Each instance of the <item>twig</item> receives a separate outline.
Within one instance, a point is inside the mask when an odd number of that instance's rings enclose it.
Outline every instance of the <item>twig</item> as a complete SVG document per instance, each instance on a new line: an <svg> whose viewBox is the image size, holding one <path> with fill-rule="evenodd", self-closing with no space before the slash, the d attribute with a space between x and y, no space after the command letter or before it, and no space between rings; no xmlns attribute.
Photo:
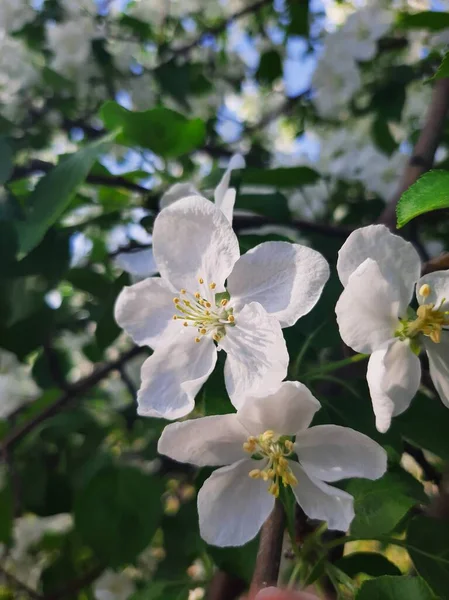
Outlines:
<svg viewBox="0 0 449 600"><path fill-rule="evenodd" d="M246 587L245 582L241 579L231 575L223 570L217 570L215 573L209 585L207 592L206 600L233 600L239 597L244 591Z"/></svg>
<svg viewBox="0 0 449 600"><path fill-rule="evenodd" d="M132 191L151 196L152 192L146 188L121 176L95 175L91 174L86 177L86 182L95 185L100 185L117 188L123 188ZM52 163L36 159L34 159L25 165L15 167L13 172L9 181L25 178L33 174L42 172L47 173L51 171L56 165Z"/></svg>
<svg viewBox="0 0 449 600"><path fill-rule="evenodd" d="M396 230L396 207L399 200L403 193L425 172L431 168L433 163L435 154L444 132L444 124L449 108L449 79L440 79L435 84L431 100L426 117L426 120L414 149L414 152L403 175L396 193L391 199L379 218L378 222L387 225L392 231Z"/></svg>
<svg viewBox="0 0 449 600"><path fill-rule="evenodd" d="M408 442L404 440L403 447L404 451L411 456L422 469L425 480L430 481L438 485L442 479L442 474L432 465L428 462L422 450L414 446Z"/></svg>
<svg viewBox="0 0 449 600"><path fill-rule="evenodd" d="M253 4L242 9L216 25L205 30L196 38L187 44L171 51L171 56L155 67L155 70L171 62L178 56L186 56L206 38L209 36L217 35L225 31L230 24L237 21L245 16L258 11L266 5L270 4L274 0L260 0Z"/></svg>
<svg viewBox="0 0 449 600"><path fill-rule="evenodd" d="M277 584L282 550L285 522L285 513L281 501L277 499L273 510L270 516L263 526L261 532L258 552L250 590L250 598L254 597L260 589Z"/></svg>
<svg viewBox="0 0 449 600"><path fill-rule="evenodd" d="M143 347L134 347L122 354L117 360L100 365L91 374L72 385L52 404L46 408L32 419L19 426L5 437L2 444L2 455L7 457L7 450L12 448L25 436L47 419L55 415L67 405L73 398L83 395L102 380L115 370L119 370L124 363L147 350Z"/></svg>
<svg viewBox="0 0 449 600"><path fill-rule="evenodd" d="M36 600L44 600L44 597L23 583L14 576L6 571L6 569L0 564L0 572L11 585L17 589L27 594L31 599Z"/></svg>

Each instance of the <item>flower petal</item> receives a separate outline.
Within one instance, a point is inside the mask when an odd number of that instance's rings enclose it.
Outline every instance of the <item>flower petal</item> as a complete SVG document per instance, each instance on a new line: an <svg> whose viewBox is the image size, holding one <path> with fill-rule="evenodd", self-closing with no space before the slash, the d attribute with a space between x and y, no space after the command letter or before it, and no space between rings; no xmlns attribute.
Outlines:
<svg viewBox="0 0 449 600"><path fill-rule="evenodd" d="M433 303L438 308L445 311L449 310L449 271L437 271L436 272L430 273L422 277L418 282L416 288L416 293L417 299L420 304L424 304ZM428 284L430 288L430 294L425 298L419 295L419 291L422 285Z"/></svg>
<svg viewBox="0 0 449 600"><path fill-rule="evenodd" d="M221 180L215 190L214 195L215 204L223 213L229 222L232 225L234 203L235 205L236 189L229 189L230 179L232 170L245 168L245 161L242 155L236 154L231 157L227 168Z"/></svg>
<svg viewBox="0 0 449 600"><path fill-rule="evenodd" d="M374 352L369 359L367 373L367 379L378 431L384 433L389 429L392 416L397 416L406 410L410 404L419 387L421 376L421 368L419 359L411 350L408 341L393 340L386 348Z"/></svg>
<svg viewBox="0 0 449 600"><path fill-rule="evenodd" d="M291 326L302 316L310 312L315 305L329 276L329 267L327 262L319 252L305 246L283 242L265 242L250 250L237 261L227 283L227 287L233 301L237 307L253 301L259 302L268 313L276 317L283 327Z"/></svg>
<svg viewBox="0 0 449 600"><path fill-rule="evenodd" d="M219 347L225 350L228 356L225 365L225 381L227 390L233 404L238 409L247 396L261 396L276 390L287 373L289 358L285 342L280 325L277 319L267 314L260 304L253 302L244 307L241 311L235 314L235 326L226 328L226 334L219 343Z"/></svg>
<svg viewBox="0 0 449 600"><path fill-rule="evenodd" d="M157 268L154 259L152 247L147 249L139 250L131 252L122 252L116 255L114 262L118 267L139 278L145 278L154 276L157 272Z"/></svg>
<svg viewBox="0 0 449 600"><path fill-rule="evenodd" d="M353 497L346 492L334 487L330 486L311 475L297 463L290 461L289 464L294 474L298 481L298 484L292 488L298 503L309 518L328 522L329 529L341 531L347 531L351 522L354 518Z"/></svg>
<svg viewBox="0 0 449 600"><path fill-rule="evenodd" d="M293 435L307 428L310 424L315 413L320 409L321 405L304 384L294 381L284 381L280 386L278 390L273 394L258 398L246 398L242 401L243 405L237 413L237 418L252 435L257 436L267 430L272 430L281 435Z"/></svg>
<svg viewBox="0 0 449 600"><path fill-rule="evenodd" d="M141 373L142 383L137 396L138 406L138 414L142 416L176 419L188 414L194 408L194 399L199 390L214 368L217 356L216 349L212 340L204 337L200 343L195 343L194 332L187 328L169 343L159 347L155 351L143 364Z"/></svg>
<svg viewBox="0 0 449 600"><path fill-rule="evenodd" d="M433 382L442 402L449 408L449 331L444 331L441 336L441 341L437 344L433 342L428 338L424 338L424 345L428 354L429 362L430 374Z"/></svg>
<svg viewBox="0 0 449 600"><path fill-rule="evenodd" d="M296 436L295 448L300 464L306 469L308 474L325 481L330 482L353 477L362 477L370 479L377 479L385 473L387 465L387 457L383 448L378 444L365 435L349 428L333 425L321 425L310 428Z"/></svg>
<svg viewBox="0 0 449 600"><path fill-rule="evenodd" d="M176 183L169 187L165 193L161 196L159 203L159 209L161 210L166 207L183 198L191 196L201 196L200 192L199 192L191 182L187 182L185 183Z"/></svg>
<svg viewBox="0 0 449 600"><path fill-rule="evenodd" d="M228 466L218 469L206 480L198 494L198 511L201 536L207 543L218 546L239 546L245 544L255 537L274 507L274 498L268 491L268 483L260 479L251 479L248 472L261 466L261 462L247 459Z"/></svg>
<svg viewBox="0 0 449 600"><path fill-rule="evenodd" d="M239 247L237 238L225 216L213 203L199 196L192 196L177 201L160 212L155 221L153 232L153 247L154 255L161 277L165 278L178 290L184 288L193 293L198 290L198 279L203 278L206 284L216 283L216 292L224 291L224 283L239 255Z"/></svg>
<svg viewBox="0 0 449 600"><path fill-rule="evenodd" d="M243 449L243 443L248 439L248 431L240 424L236 414L227 414L201 418L170 424L164 430L158 442L158 452L165 455L179 462L185 462L201 466L218 466L231 464L248 457L247 453Z"/></svg>
<svg viewBox="0 0 449 600"><path fill-rule="evenodd" d="M398 288L401 305L401 312L406 309L412 297L415 283L420 278L421 264L419 256L413 246L402 238L393 234L383 225L371 225L352 232L340 250L337 263L337 270L342 283L345 287L352 273L368 258L377 262L384 278L391 284Z"/></svg>
<svg viewBox="0 0 449 600"><path fill-rule="evenodd" d="M171 338L174 309L173 302L173 294L161 278L153 277L123 288L116 301L114 312L116 321L132 338L138 344L153 347L161 340L167 341Z"/></svg>
<svg viewBox="0 0 449 600"><path fill-rule="evenodd" d="M338 301L335 309L341 337L346 344L358 352L367 353L373 352L381 347L394 337L395 330L399 324L398 317L399 304L390 285L383 276L377 263L370 259L366 259L352 274Z"/></svg>

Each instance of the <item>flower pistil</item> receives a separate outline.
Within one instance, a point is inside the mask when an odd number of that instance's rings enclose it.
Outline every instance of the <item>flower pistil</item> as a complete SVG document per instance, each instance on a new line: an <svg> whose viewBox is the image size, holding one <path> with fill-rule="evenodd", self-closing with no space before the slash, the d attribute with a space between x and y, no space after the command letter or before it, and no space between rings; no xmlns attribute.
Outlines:
<svg viewBox="0 0 449 600"><path fill-rule="evenodd" d="M243 445L243 449L247 452L251 454L253 458L259 460L268 459L264 469L255 469L249 472L249 477L266 481L271 481L268 491L274 496L278 498L281 483L285 486L289 485L293 486L298 483L289 465L288 457L291 457L293 453L293 441L277 436L272 430L268 430L257 437L251 436L248 439Z"/></svg>

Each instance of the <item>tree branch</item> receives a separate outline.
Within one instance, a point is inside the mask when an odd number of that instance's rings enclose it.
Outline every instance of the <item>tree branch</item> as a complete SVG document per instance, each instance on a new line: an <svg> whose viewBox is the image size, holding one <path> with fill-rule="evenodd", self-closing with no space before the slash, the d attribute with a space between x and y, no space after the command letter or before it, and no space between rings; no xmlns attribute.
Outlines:
<svg viewBox="0 0 449 600"><path fill-rule="evenodd" d="M281 501L277 499L273 510L270 516L263 526L261 532L258 552L250 590L250 598L254 597L260 589L271 586L276 585L278 580L285 524L285 514Z"/></svg>
<svg viewBox="0 0 449 600"><path fill-rule="evenodd" d="M172 62L176 57L188 55L192 50L203 42L206 37L221 34L232 23L242 18L247 15L257 12L265 6L272 3L273 0L260 0L253 4L242 9L216 25L205 30L196 38L187 44L171 51L171 56L167 59L157 65L154 70L155 70Z"/></svg>
<svg viewBox="0 0 449 600"><path fill-rule="evenodd" d="M396 193L391 199L381 215L378 222L387 225L391 230L396 231L396 207L399 200L402 195L421 175L432 167L435 154L442 137L444 129L444 125L449 108L449 79L440 79L435 84L431 100L426 117L426 120L414 149L413 155L410 159L408 165L405 170Z"/></svg>
<svg viewBox="0 0 449 600"><path fill-rule="evenodd" d="M239 597L245 590L246 586L244 581L222 570L217 570L214 575L209 585L206 596L207 600L233 600Z"/></svg>
<svg viewBox="0 0 449 600"><path fill-rule="evenodd" d="M18 590L25 593L33 600L44 600L43 596L38 593L19 580L14 576L6 571L6 569L0 564L0 574L2 574L7 582L11 585Z"/></svg>
<svg viewBox="0 0 449 600"><path fill-rule="evenodd" d="M116 360L98 366L91 374L72 385L52 404L46 408L32 419L19 426L8 434L4 439L2 443L2 456L8 456L7 451L13 447L25 436L47 419L55 415L61 410L73 399L84 394L115 370L120 370L121 366L134 357L146 351L146 347L139 347L135 346L123 354Z"/></svg>

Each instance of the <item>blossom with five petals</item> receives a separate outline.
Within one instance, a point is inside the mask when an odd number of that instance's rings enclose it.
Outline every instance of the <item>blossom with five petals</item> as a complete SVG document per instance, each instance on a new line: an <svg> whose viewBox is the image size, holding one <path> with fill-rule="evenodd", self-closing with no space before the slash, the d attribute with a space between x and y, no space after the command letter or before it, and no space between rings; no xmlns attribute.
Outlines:
<svg viewBox="0 0 449 600"><path fill-rule="evenodd" d="M195 395L213 370L217 359L217 349L228 353L224 371L226 387L232 402L238 407L238 399L249 394L255 396L278 387L286 375L289 358L281 329L292 325L315 306L329 275L328 264L321 254L305 246L283 242L265 242L240 257L238 240L223 212L205 198L194 196L179 200L162 210L155 221L153 232L154 257L161 277L152 277L124 289L119 296L115 309L116 320L131 336L137 344L150 346L155 351L142 367L142 384L138 394L139 415L175 419L186 415L193 409Z"/></svg>
<svg viewBox="0 0 449 600"><path fill-rule="evenodd" d="M308 428L320 404L303 384L296 382L284 382L274 394L255 399L245 398L237 413L206 417L170 424L164 430L158 444L158 452L180 462L186 462L201 466L220 466L203 485L198 494L198 511L201 536L209 543L220 546L234 546L243 545L254 537L271 512L281 486L291 486L298 503L310 518L327 521L329 528L346 531L354 517L353 498L350 494L328 484L345 478L356 477L376 479L382 476L386 469L386 453L378 444L364 435L351 429L334 425L321 425Z"/></svg>
<svg viewBox="0 0 449 600"><path fill-rule="evenodd" d="M388 430L392 418L406 410L418 389L421 377L421 368L418 354L422 348L428 353L430 374L443 403L449 406L449 301L449 273L445 271L434 272L420 278L421 262L418 254L410 243L393 234L384 225L375 225L359 229L352 233L340 250L337 266L340 279L345 288L336 306L337 319L343 341L358 352L371 354L368 365L367 378L378 430L384 432ZM418 307L416 311L409 306L413 296L415 285Z"/></svg>

